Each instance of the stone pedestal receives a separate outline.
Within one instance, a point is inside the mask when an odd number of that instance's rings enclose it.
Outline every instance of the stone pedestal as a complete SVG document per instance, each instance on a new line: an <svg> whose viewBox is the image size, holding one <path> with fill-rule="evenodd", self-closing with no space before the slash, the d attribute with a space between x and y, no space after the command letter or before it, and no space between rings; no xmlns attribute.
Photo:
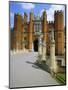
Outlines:
<svg viewBox="0 0 68 90"><path fill-rule="evenodd" d="M34 52L34 46L32 42L32 52Z"/></svg>
<svg viewBox="0 0 68 90"><path fill-rule="evenodd" d="M55 54L55 45L54 34L54 30L51 30L50 45L50 59L51 63L50 61L51 65L50 66L51 74L54 74L54 76L57 72L57 64Z"/></svg>
<svg viewBox="0 0 68 90"><path fill-rule="evenodd" d="M34 51L34 47L32 42L32 48L29 49L30 52L33 52Z"/></svg>
<svg viewBox="0 0 68 90"><path fill-rule="evenodd" d="M41 64L42 60L44 63L46 60L46 44L44 39L42 43L42 36L40 36L38 40L39 40L38 53L38 60Z"/></svg>
<svg viewBox="0 0 68 90"><path fill-rule="evenodd" d="M39 38L39 42L38 49L38 55L42 55L42 42L41 38Z"/></svg>
<svg viewBox="0 0 68 90"><path fill-rule="evenodd" d="M57 69L57 63L55 55L55 42L51 42L50 47L50 55L51 67L50 65L51 75L53 73L54 74L58 73L57 72L58 67Z"/></svg>
<svg viewBox="0 0 68 90"><path fill-rule="evenodd" d="M38 58L37 62L41 64L42 52L42 40L40 36L39 35L38 42L39 42L38 47Z"/></svg>
<svg viewBox="0 0 68 90"><path fill-rule="evenodd" d="M42 47L42 61L46 61L46 46L45 42L43 42Z"/></svg>

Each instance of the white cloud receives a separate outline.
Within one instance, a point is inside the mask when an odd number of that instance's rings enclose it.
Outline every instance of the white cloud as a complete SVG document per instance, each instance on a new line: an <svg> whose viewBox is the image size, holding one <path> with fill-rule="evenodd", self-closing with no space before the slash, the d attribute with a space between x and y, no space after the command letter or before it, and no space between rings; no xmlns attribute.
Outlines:
<svg viewBox="0 0 68 90"><path fill-rule="evenodd" d="M10 24L10 26L12 29L14 25L12 24L14 23Z"/></svg>
<svg viewBox="0 0 68 90"><path fill-rule="evenodd" d="M46 11L47 13L47 19L48 21L52 21L53 20L54 22L54 11L59 10L63 10L61 11L65 12L65 7L62 5L51 5L51 7Z"/></svg>
<svg viewBox="0 0 68 90"><path fill-rule="evenodd" d="M30 3L21 3L22 8L29 10L27 9L32 9L36 6L34 4Z"/></svg>
<svg viewBox="0 0 68 90"><path fill-rule="evenodd" d="M13 28L14 22L14 13L12 12L10 12L10 27Z"/></svg>
<svg viewBox="0 0 68 90"><path fill-rule="evenodd" d="M40 16L42 16L42 15L44 11L44 10L43 8L40 12Z"/></svg>
<svg viewBox="0 0 68 90"><path fill-rule="evenodd" d="M10 16L13 17L14 17L14 13L10 12Z"/></svg>
<svg viewBox="0 0 68 90"><path fill-rule="evenodd" d="M54 21L54 11L58 10L62 10L64 13L64 17L65 15L65 7L62 5L51 5L51 6L47 11L46 9L47 17L47 21ZM44 10L43 8L40 13L41 16Z"/></svg>

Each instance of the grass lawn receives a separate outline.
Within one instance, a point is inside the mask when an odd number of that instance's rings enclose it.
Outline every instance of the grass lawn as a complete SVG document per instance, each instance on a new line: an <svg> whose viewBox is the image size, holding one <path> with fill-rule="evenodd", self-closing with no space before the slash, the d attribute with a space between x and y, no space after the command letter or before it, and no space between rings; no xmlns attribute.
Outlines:
<svg viewBox="0 0 68 90"><path fill-rule="evenodd" d="M64 85L66 84L66 73L57 73L56 77L54 77L59 84ZM42 64L35 63L37 64L35 65L37 65L42 69L50 73L50 71L49 66L44 63L46 62L42 62Z"/></svg>
<svg viewBox="0 0 68 90"><path fill-rule="evenodd" d="M66 74L64 73L58 73L56 77L56 80L61 84L66 84Z"/></svg>

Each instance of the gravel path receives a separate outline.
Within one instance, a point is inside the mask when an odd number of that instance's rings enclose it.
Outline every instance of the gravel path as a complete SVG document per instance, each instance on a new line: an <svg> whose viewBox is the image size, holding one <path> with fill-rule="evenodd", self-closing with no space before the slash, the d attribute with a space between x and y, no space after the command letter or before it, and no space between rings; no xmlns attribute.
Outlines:
<svg viewBox="0 0 68 90"><path fill-rule="evenodd" d="M22 87L35 86L42 86L46 85L44 86L51 85L60 85L55 81L57 80L54 80L48 72L41 70L38 66L34 65L34 63L37 59L37 53L35 52L32 52L28 53L23 53L12 55L10 57L10 88L18 87Z"/></svg>

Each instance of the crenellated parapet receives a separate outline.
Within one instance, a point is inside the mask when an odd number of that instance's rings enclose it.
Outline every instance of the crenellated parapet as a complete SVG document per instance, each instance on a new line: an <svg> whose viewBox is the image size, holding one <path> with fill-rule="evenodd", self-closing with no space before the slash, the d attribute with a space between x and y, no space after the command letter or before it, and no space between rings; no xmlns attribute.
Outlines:
<svg viewBox="0 0 68 90"><path fill-rule="evenodd" d="M53 13L58 14L63 14L63 11L61 10L57 10Z"/></svg>
<svg viewBox="0 0 68 90"><path fill-rule="evenodd" d="M49 31L54 28L54 21L48 21L48 31Z"/></svg>

